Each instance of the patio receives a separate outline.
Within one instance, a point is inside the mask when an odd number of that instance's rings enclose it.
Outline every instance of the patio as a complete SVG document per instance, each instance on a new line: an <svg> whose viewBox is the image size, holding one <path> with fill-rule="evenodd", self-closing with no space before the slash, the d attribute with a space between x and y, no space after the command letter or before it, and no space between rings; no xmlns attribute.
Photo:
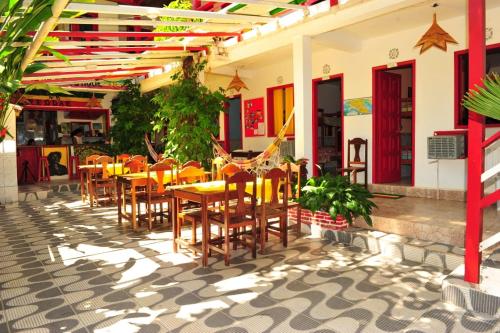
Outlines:
<svg viewBox="0 0 500 333"><path fill-rule="evenodd" d="M133 233L126 226L117 226L116 208L91 208L81 203L79 195L71 192L50 193L49 199L21 203L0 210L0 220L10 222L1 224L1 307L0 332L9 332L260 332L264 331L285 332L301 331L320 332L499 332L500 320L468 313L441 302L441 280L450 272L408 261L397 262L385 257L364 252L357 248L309 238L291 239L287 250L279 244L267 248L266 254L253 261L246 251L238 249L230 266L226 267L220 257L210 257L208 268L202 268L190 252L171 253L172 233L161 229L151 233Z"/></svg>

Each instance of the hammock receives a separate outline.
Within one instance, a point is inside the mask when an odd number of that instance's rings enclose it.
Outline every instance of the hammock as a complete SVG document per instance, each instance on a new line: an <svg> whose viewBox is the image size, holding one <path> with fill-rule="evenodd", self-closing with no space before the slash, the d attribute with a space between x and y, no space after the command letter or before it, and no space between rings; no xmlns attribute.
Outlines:
<svg viewBox="0 0 500 333"><path fill-rule="evenodd" d="M279 151L279 148L284 139L287 130L293 118L295 109L292 110L285 123L274 140L264 151L254 158L244 160L238 159L233 159L231 155L218 143L216 138L212 135L211 136L214 146L214 155L221 158L228 163L233 163L237 165L242 169L255 172L259 174L262 169L267 169L266 165L269 161L273 168L278 165L280 161L276 159L276 156L279 160L279 155L275 153ZM155 150L146 133L145 135L145 141L148 151L155 162L158 162L160 155ZM271 159L275 156L275 160Z"/></svg>
<svg viewBox="0 0 500 333"><path fill-rule="evenodd" d="M242 169L253 171L260 174L260 170L270 168L266 165L269 161L272 167L279 165L279 160L272 160L272 157L276 157L279 159L279 154L276 154L279 150L281 144L284 139L286 132L293 118L294 112L293 108L285 123L274 140L264 151L254 158L242 160L240 159L233 159L231 155L218 143L216 138L212 135L211 137L214 145L214 156L223 158L228 163L233 163L237 165Z"/></svg>

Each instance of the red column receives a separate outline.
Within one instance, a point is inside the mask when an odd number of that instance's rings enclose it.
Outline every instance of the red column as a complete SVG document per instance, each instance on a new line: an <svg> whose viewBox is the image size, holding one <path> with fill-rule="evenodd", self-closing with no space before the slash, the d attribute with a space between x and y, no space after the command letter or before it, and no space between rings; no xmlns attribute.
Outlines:
<svg viewBox="0 0 500 333"><path fill-rule="evenodd" d="M481 201L483 194L483 185L481 181L481 175L484 169L484 158L482 146L484 139L484 117L474 112L469 112L468 127L468 164L467 187L467 214L465 240L465 281L473 283L479 283L479 278L481 259L481 254L479 251L479 244L482 240L483 218L483 212L481 206ZM469 49L469 87L473 88L476 84L480 84L485 72L485 60L486 56L485 43L485 0L468 0L468 27Z"/></svg>

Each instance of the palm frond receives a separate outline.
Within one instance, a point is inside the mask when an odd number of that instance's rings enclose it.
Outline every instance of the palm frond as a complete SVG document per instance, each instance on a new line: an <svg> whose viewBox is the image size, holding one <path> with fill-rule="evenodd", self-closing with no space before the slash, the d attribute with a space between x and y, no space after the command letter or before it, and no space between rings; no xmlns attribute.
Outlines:
<svg viewBox="0 0 500 333"><path fill-rule="evenodd" d="M469 90L464 97L462 103L464 107L472 111L497 120L500 120L500 75L493 73L486 76L483 80L484 87L476 85L475 89Z"/></svg>

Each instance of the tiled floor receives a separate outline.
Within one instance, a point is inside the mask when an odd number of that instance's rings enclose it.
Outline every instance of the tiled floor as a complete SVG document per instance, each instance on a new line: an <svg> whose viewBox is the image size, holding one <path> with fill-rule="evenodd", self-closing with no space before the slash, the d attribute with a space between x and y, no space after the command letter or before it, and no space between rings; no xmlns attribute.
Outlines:
<svg viewBox="0 0 500 333"><path fill-rule="evenodd" d="M135 234L116 224L115 208L89 208L79 203L79 194L61 193L45 200L27 202L0 210L0 332L207 332L405 332L500 332L500 319L480 317L459 310L440 302L440 282L446 273L430 266L424 266L409 262L394 262L387 258L363 252L356 248L305 238L291 241L287 250L277 244L269 247L266 254L253 261L246 251L238 249L230 267L225 267L220 257L212 257L208 268L202 268L189 253L171 254L171 233L167 230Z"/></svg>

